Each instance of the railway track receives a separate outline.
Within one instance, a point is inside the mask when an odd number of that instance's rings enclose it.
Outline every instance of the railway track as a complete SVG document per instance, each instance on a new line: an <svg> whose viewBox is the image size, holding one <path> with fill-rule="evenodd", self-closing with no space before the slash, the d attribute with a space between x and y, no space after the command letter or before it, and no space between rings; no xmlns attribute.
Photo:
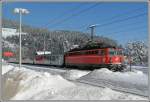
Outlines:
<svg viewBox="0 0 150 102"><path fill-rule="evenodd" d="M37 66L46 67L51 66L65 68L61 65L57 65L47 64L40 64L28 63L21 63L25 65L30 65ZM14 64L20 64L17 62L8 62Z"/></svg>
<svg viewBox="0 0 150 102"><path fill-rule="evenodd" d="M95 70L93 69L87 69L74 67L66 67L62 65L58 65L48 64L41 64L27 63L22 63L22 65L28 65L32 66L43 67L47 68L50 67L56 69L60 69L69 70L74 69L87 71L85 70L90 71ZM20 64L17 62L8 62L14 64Z"/></svg>
<svg viewBox="0 0 150 102"><path fill-rule="evenodd" d="M81 77L82 78L80 78L76 80L66 79L67 80L73 82L79 83L86 84L93 86L104 88L108 87L112 89L113 90L124 93L127 93L140 96L142 97L146 97L147 99L148 95L148 92L145 93L140 91L134 90L135 89L124 88L120 86L115 87L115 85L107 85L111 82L110 81L104 80L97 80L92 78L91 77L92 81L89 81ZM70 70L68 69L72 70L69 68L70 69L61 66L53 65L37 64L26 63L22 63L25 68L26 66L26 68L35 70L39 71L43 70L41 71L46 71L50 72L47 70L53 69L57 69L62 70L66 71L64 70ZM54 70L54 72L52 73L56 74L56 73L60 74L60 73ZM18 67L18 63L12 63L10 64L17 65ZM32 68L34 67L38 67L41 69L36 68ZM97 83L97 82L101 82L102 83ZM52 67L49 67L50 66Z"/></svg>

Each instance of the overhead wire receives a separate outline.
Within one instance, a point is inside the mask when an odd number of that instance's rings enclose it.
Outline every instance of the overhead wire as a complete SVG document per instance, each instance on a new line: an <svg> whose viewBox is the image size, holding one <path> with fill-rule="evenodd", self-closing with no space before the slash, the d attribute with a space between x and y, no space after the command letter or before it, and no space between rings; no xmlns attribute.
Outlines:
<svg viewBox="0 0 150 102"><path fill-rule="evenodd" d="M118 20L114 20L114 21L102 24L100 24L96 27L102 27L112 24L121 22L133 19L143 16L147 14L145 11L144 13L143 13L136 15L132 16L122 19Z"/></svg>
<svg viewBox="0 0 150 102"><path fill-rule="evenodd" d="M142 25L144 26L139 26L134 28L124 29L119 31L108 33L106 34L108 35L112 35L124 32L132 31L133 30L137 30L135 31L142 29L146 29L147 25Z"/></svg>
<svg viewBox="0 0 150 102"><path fill-rule="evenodd" d="M43 24L43 26L47 26L51 23L53 23L57 21L57 19L63 18L61 17L65 15L66 17L66 14L70 14L71 11L72 13L72 11L80 9L82 6L83 8L83 3L82 3L80 4L77 6L76 6L69 10L67 10L62 13L56 17L49 21L45 24Z"/></svg>
<svg viewBox="0 0 150 102"><path fill-rule="evenodd" d="M126 16L127 14L134 13L137 11L143 10L144 7L140 7L142 8L138 8L131 10L125 12L114 16L106 19L102 21L107 21L115 19L122 16ZM77 28L80 29L87 29L87 24L85 24L79 27ZM90 25L89 23L88 26ZM94 25L94 22L93 23ZM92 24L92 23L91 22L91 24Z"/></svg>
<svg viewBox="0 0 150 102"><path fill-rule="evenodd" d="M64 23L66 21L70 20L70 19L83 13L88 11L89 10L94 8L100 4L101 3L98 3L94 4L91 6L87 8L83 9L78 12L74 14L72 14L69 16L68 17L56 22L56 23L50 26L55 27L59 24L62 23Z"/></svg>
<svg viewBox="0 0 150 102"><path fill-rule="evenodd" d="M125 24L121 26L120 24L117 28L117 26L114 27L118 29L118 27L122 29L123 27L123 30L126 26L127 28L131 26L132 26L143 23L143 21L138 22L140 21L136 22L132 23L134 22L126 24ZM104 32L102 33L106 33L108 32ZM113 30L114 30L114 29L113 28ZM107 31L108 31L108 30L107 29Z"/></svg>
<svg viewBox="0 0 150 102"><path fill-rule="evenodd" d="M102 27L117 23L123 22L128 20L137 18L143 16L147 14L146 12L136 15L132 16L130 16L126 18L120 19L115 20L107 23L100 24L96 27ZM95 4L93 5L78 12L79 13L72 14L68 17L61 20L50 26L56 27L55 26L61 23L65 23L63 22L67 21L73 17L76 16L80 15L80 14L85 12L88 11L88 10L93 8L99 4ZM142 8L138 8L133 10L128 11L125 13L118 15L116 15L112 17L107 19L108 21L108 19L111 20L115 19L122 16L127 15L127 12L130 13L144 9ZM120 30L122 31L112 32L114 33L118 33L123 31L125 30ZM140 27L136 27L138 28L134 28L137 29L142 28ZM143 28L146 27L145 25ZM133 27L131 30L134 29Z"/></svg>

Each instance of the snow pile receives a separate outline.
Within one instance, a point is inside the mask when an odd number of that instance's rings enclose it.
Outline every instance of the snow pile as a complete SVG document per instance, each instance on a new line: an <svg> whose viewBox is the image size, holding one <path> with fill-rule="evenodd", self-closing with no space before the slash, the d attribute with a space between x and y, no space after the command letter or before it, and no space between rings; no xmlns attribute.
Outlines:
<svg viewBox="0 0 150 102"><path fill-rule="evenodd" d="M75 70L67 70L67 71L62 74L62 75L65 79L74 80L75 80L89 73L89 71L85 71Z"/></svg>
<svg viewBox="0 0 150 102"><path fill-rule="evenodd" d="M3 99L6 100L10 99L13 100L147 100L146 98L140 97L138 96L120 92L114 91L108 88L103 88L92 86L86 84L75 82L77 81L71 82L66 80L61 76L57 74L53 75L51 73L45 72L39 72L32 70L24 68L19 69L18 67L14 67L9 65L3 65L2 69L7 69L3 75L2 78L3 84L2 82L3 87L2 89ZM76 70L71 70L62 74L67 77L65 78L76 79L89 73L90 74L89 72ZM109 74L114 73L110 71L105 69L101 69L106 72L105 73ZM136 72L140 75L142 73ZM95 73L97 72L98 75L98 73L96 70Z"/></svg>
<svg viewBox="0 0 150 102"><path fill-rule="evenodd" d="M5 63L6 62L3 58L2 61L2 63Z"/></svg>
<svg viewBox="0 0 150 102"><path fill-rule="evenodd" d="M148 85L148 76L141 71L135 70L131 72L113 72L105 68L101 68L103 69L97 69L88 74L87 76L90 77L97 79L106 79L118 82L123 82L130 83L138 85Z"/></svg>
<svg viewBox="0 0 150 102"><path fill-rule="evenodd" d="M52 96L58 92L59 91L65 88L70 87L75 85L64 79L59 75L51 75L50 73L44 72L38 72L31 70L23 68L20 69L16 67L15 68L7 73L4 74L3 79L3 98L6 99L20 100L33 99L42 98L43 92L44 94L45 95ZM42 92L42 96L41 94Z"/></svg>
<svg viewBox="0 0 150 102"><path fill-rule="evenodd" d="M2 67L2 75L6 73L14 68L14 66L10 65L3 64Z"/></svg>

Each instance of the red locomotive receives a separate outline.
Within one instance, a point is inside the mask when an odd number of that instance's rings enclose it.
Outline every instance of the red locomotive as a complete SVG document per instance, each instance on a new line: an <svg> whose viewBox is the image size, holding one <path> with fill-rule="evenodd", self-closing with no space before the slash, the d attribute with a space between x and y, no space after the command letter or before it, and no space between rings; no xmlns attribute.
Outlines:
<svg viewBox="0 0 150 102"><path fill-rule="evenodd" d="M117 48L113 48L107 47L106 48L102 48L86 50L82 50L70 51L65 54L65 66L69 67L73 66L71 67L78 67L86 69L100 68L101 67L105 68L109 68L110 70L119 71L123 70L124 66L123 64L124 60L124 58L122 54L122 49Z"/></svg>

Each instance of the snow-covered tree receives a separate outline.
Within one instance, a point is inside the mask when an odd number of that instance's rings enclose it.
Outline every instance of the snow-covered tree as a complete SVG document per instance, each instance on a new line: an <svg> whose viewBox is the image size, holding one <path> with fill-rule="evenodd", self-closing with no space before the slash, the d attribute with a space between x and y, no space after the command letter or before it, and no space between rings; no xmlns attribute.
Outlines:
<svg viewBox="0 0 150 102"><path fill-rule="evenodd" d="M136 65L140 65L138 64L142 65L146 65L148 62L148 49L147 45L143 42L139 41L134 41L136 42L129 42L127 45L126 43L125 52L127 56L127 57L131 59L131 63Z"/></svg>

